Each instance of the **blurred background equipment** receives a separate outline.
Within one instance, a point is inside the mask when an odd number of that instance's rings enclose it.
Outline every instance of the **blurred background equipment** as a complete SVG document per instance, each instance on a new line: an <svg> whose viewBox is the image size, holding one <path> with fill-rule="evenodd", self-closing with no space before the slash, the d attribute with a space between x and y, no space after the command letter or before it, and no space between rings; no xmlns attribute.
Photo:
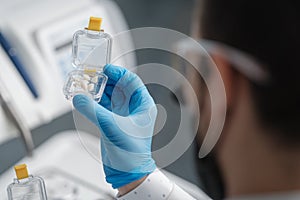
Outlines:
<svg viewBox="0 0 300 200"><path fill-rule="evenodd" d="M9 94L9 91L4 87L4 83L1 82L1 79L0 82L0 104L6 116L15 126L20 134L21 137L25 145L25 146L28 156L32 156L34 146L31 133L29 128L25 125L24 120L20 115L17 110Z"/></svg>

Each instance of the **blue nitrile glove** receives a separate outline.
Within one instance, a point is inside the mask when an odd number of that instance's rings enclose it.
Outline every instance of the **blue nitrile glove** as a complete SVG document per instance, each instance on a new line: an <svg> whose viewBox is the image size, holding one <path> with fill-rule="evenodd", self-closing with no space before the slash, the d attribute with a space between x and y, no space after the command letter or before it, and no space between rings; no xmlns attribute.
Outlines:
<svg viewBox="0 0 300 200"><path fill-rule="evenodd" d="M118 188L137 180L138 180L154 171L156 167L155 163L151 155L151 147L152 137L157 111L155 103L140 78L135 74L123 68L111 65L106 65L103 72L108 76L108 81L102 98L99 104L84 95L76 95L73 99L74 107L82 114L99 127L101 134L101 151L103 164L107 182L112 184L113 188Z"/></svg>

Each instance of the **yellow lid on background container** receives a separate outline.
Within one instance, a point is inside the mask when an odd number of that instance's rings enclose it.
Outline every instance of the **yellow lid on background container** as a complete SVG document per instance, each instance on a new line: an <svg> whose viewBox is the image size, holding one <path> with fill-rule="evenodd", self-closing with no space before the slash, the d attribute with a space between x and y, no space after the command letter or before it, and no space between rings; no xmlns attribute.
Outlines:
<svg viewBox="0 0 300 200"><path fill-rule="evenodd" d="M90 19L89 24L87 29L90 30L96 31L100 31L101 29L102 18L94 17L90 17Z"/></svg>
<svg viewBox="0 0 300 200"><path fill-rule="evenodd" d="M22 165L17 165L14 167L16 174L16 175L19 180L21 179L28 178L29 174L28 176L28 172L26 164L20 164Z"/></svg>

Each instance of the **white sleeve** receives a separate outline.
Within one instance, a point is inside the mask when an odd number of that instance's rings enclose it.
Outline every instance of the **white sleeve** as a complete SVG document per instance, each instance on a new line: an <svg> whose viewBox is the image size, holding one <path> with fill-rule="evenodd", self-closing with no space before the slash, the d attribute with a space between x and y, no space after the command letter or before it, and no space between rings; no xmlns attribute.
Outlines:
<svg viewBox="0 0 300 200"><path fill-rule="evenodd" d="M161 171L157 170L156 170L148 176L138 187L126 194L117 198L119 200L141 200L141 199L145 200L149 199L149 200L153 199L158 200L195 200L195 198L190 195L174 183L169 180ZM205 200L207 199L202 199Z"/></svg>

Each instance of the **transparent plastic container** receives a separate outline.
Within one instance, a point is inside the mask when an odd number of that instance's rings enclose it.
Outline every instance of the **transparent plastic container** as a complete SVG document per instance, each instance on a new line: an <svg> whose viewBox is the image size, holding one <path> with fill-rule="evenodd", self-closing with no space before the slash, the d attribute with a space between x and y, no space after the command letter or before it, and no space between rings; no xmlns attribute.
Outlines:
<svg viewBox="0 0 300 200"><path fill-rule="evenodd" d="M110 62L111 56L111 52L112 40L111 36L100 29L102 18L95 18L91 17L89 27L84 30L80 30L76 32L73 37L72 50L72 63L75 68L75 70L69 73L63 89L64 94L67 99L71 99L77 94L85 94L89 96L98 102L100 101L108 78L103 72L104 66Z"/></svg>
<svg viewBox="0 0 300 200"><path fill-rule="evenodd" d="M8 195L8 200L47 200L46 190L45 188L45 184L42 178L37 176L28 175L26 165L23 164L15 167L17 178L14 179L13 183L10 184L7 189Z"/></svg>

